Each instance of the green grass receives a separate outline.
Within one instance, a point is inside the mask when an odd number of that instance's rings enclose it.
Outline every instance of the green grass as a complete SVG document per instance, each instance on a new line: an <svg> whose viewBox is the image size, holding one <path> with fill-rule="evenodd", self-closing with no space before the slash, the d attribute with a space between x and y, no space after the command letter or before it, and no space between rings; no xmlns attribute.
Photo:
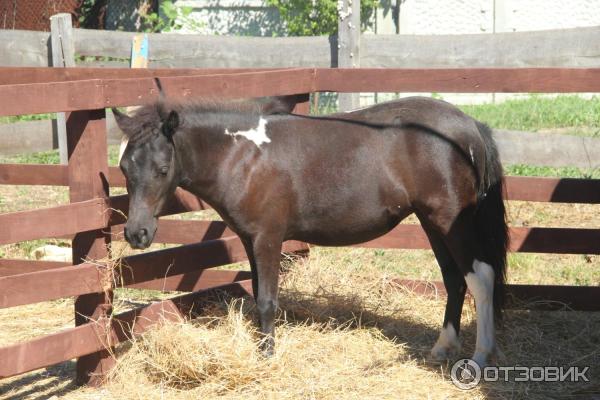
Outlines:
<svg viewBox="0 0 600 400"><path fill-rule="evenodd" d="M515 165L510 165L505 167L505 174L512 176L524 176L547 177L575 178L596 179L600 179L600 169L583 169L575 167L551 167L533 166L521 164L517 164Z"/></svg>
<svg viewBox="0 0 600 400"><path fill-rule="evenodd" d="M57 115L54 113L47 113L43 114L36 114L28 115L12 116L0 117L0 124L29 121L53 119Z"/></svg>
<svg viewBox="0 0 600 400"><path fill-rule="evenodd" d="M0 163L32 164L59 164L59 154L58 150L52 150L48 151L25 154L6 156L0 156ZM118 166L118 161L119 145L110 145L108 148L108 162L110 166Z"/></svg>
<svg viewBox="0 0 600 400"><path fill-rule="evenodd" d="M600 136L600 97L595 96L590 99L586 99L573 95L561 95L553 98L532 95L524 99L513 99L500 103L492 104L470 105L459 106L464 112L496 129L502 129L535 131L540 129L569 127L576 128L594 128L590 134L594 136ZM574 130L579 134L582 130Z"/></svg>

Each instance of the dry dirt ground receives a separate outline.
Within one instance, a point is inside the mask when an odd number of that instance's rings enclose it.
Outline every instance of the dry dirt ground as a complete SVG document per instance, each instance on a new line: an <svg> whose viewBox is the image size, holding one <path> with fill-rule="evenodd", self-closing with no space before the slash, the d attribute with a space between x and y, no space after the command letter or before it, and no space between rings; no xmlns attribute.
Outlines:
<svg viewBox="0 0 600 400"><path fill-rule="evenodd" d="M254 312L251 299L241 303L225 299L216 303L200 318L192 322L165 325L117 351L119 364L109 382L101 389L75 387L72 381L74 366L72 361L0 382L0 399L196 399L200 398L289 399L310 398L321 399L372 398L407 399L550 398L592 398L592 393L600 394L600 314L566 311L508 311L498 335L505 365L532 365L591 366L588 383L499 382L482 384L470 391L458 390L449 379L450 365L431 362L426 356L437 336L443 315L443 299L425 299L389 283L392 277L438 280L441 274L430 251L417 251L334 248L314 248L309 258L292 265L283 275L276 357L265 361L256 351L257 336L253 326ZM509 281L525 283L600 285L600 257L592 255L511 254L509 261ZM0 310L0 346L21 341L73 326L73 299L62 300ZM553 226L596 227L600 225L600 206L510 202L509 210L510 223L517 226ZM0 187L0 212L19 210L66 202L66 192L50 188ZM151 291L117 290L117 310L161 299L170 295ZM474 306L469 299L464 307L461 357L472 354L475 339ZM27 257L39 241L0 247L0 257ZM205 216L195 213L182 218ZM53 241L65 247L69 242Z"/></svg>

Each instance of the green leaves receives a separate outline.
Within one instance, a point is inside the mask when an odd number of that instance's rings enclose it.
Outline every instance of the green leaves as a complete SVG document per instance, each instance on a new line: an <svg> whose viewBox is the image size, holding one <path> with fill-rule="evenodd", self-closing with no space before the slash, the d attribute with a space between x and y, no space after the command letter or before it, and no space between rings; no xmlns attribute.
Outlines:
<svg viewBox="0 0 600 400"><path fill-rule="evenodd" d="M309 36L332 35L337 33L338 23L337 0L266 0L267 5L277 8L290 36ZM376 8L379 4L379 0L361 0L361 29L365 29L373 24L372 17Z"/></svg>

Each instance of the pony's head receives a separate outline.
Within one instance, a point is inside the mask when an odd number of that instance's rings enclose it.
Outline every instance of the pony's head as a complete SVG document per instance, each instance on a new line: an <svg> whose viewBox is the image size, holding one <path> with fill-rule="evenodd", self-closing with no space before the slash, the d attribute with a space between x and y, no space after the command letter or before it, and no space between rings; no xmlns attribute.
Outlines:
<svg viewBox="0 0 600 400"><path fill-rule="evenodd" d="M117 124L126 136L126 146L122 151L120 159L120 168L125 176L127 188L129 195L129 214L124 233L127 241L133 248L143 249L148 247L152 242L157 228L158 217L166 201L175 191L179 183L180 171L175 155L175 148L173 138L180 126L179 116L176 111L166 109L161 103L154 106L147 106L140 109L131 117L113 109Z"/></svg>
<svg viewBox="0 0 600 400"><path fill-rule="evenodd" d="M190 119L188 127L205 113L227 110L258 115L286 114L291 112L297 103L309 101L307 93L298 95L280 96L222 103L216 102L178 104L165 102L163 98L156 103L139 108L133 116L126 115L113 108L116 121L125 136L125 144L120 157L120 167L127 180L127 188L129 195L129 214L125 229L125 238L132 247L140 249L146 248L151 244L157 229L158 217L166 201L175 191L182 179L181 167L176 156L175 139L182 127L179 111ZM157 79L157 86L162 90Z"/></svg>

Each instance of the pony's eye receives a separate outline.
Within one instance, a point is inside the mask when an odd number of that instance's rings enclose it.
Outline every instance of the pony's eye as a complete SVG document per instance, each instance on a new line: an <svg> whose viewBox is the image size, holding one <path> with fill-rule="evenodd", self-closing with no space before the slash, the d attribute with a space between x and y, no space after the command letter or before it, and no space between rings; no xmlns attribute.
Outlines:
<svg viewBox="0 0 600 400"><path fill-rule="evenodd" d="M168 166L164 166L160 168L160 171L159 169L161 175L167 175L169 170L169 167Z"/></svg>

